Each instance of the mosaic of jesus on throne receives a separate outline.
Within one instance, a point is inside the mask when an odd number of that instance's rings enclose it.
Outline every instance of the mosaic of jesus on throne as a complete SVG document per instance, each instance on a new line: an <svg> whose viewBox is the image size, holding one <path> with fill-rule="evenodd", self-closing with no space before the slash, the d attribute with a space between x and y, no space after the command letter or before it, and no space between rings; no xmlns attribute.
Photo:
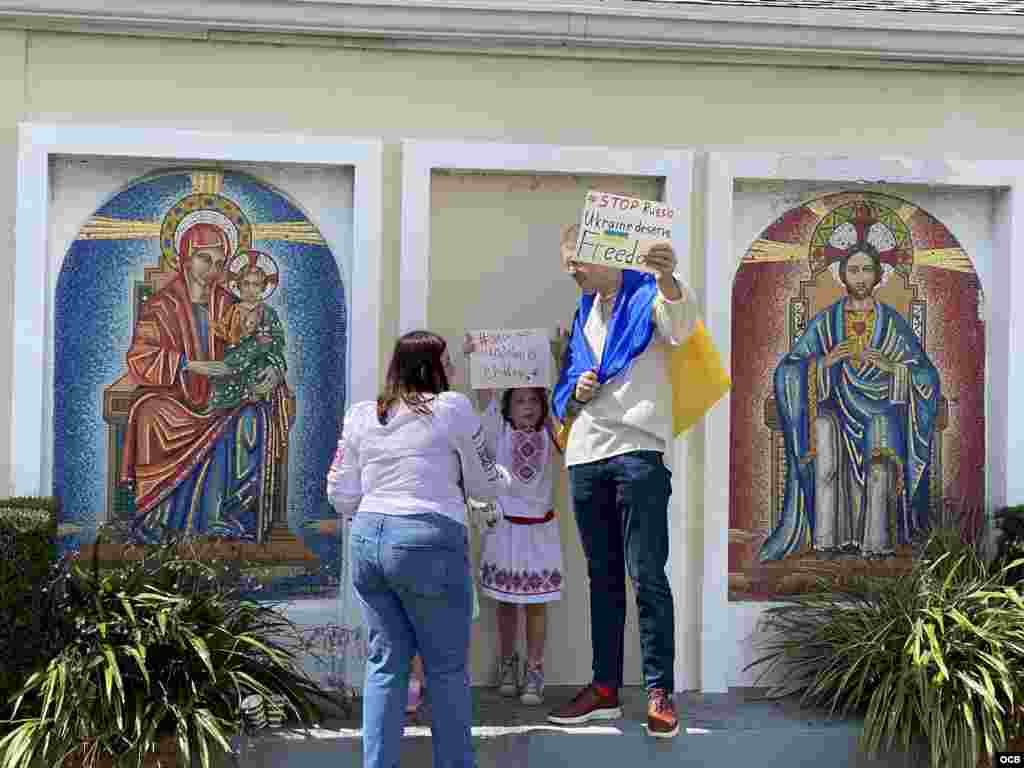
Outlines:
<svg viewBox="0 0 1024 768"><path fill-rule="evenodd" d="M730 581L735 591L783 592L802 581L797 576L875 563L885 569L904 565L913 555L913 546L932 522L963 510L966 500L981 499L984 487L984 332L981 288L968 256L948 228L921 208L902 199L875 193L840 193L819 198L787 212L766 229L749 248L734 283L732 475L730 534Z"/></svg>
<svg viewBox="0 0 1024 768"><path fill-rule="evenodd" d="M335 260L321 234L284 194L244 174L193 171L162 174L135 182L112 199L87 222L67 253L58 286L56 418L59 425L86 424L94 429L57 429L55 483L64 519L87 545L99 522L112 523L127 541L152 542L169 530L262 544L286 542L299 559L315 559L298 541L304 524L326 513L322 491L310 484L311 473L325 473L333 431L316 427L337 422L344 403L345 312L343 291Z"/></svg>

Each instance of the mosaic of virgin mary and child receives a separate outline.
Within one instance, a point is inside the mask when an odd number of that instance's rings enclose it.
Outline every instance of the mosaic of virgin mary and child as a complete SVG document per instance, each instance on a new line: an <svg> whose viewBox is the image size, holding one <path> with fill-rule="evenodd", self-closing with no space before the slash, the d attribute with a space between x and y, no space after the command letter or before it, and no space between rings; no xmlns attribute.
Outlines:
<svg viewBox="0 0 1024 768"><path fill-rule="evenodd" d="M215 210L198 210L182 217L174 230L176 274L141 306L127 358L128 369L143 391L130 410L119 479L134 486L135 514L131 524L136 539L153 540L166 528L253 541L263 540L270 526L281 489L280 467L286 454L293 406L286 387L285 333L279 317L266 300L278 285L278 269L270 255L238 245L238 229L230 217Z"/></svg>

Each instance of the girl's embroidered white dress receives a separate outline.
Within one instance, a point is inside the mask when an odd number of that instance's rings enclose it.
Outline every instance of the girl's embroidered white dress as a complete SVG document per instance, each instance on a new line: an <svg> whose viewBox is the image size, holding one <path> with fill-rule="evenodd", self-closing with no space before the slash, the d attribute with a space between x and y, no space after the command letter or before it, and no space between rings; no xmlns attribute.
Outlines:
<svg viewBox="0 0 1024 768"><path fill-rule="evenodd" d="M552 458L553 445L547 431L515 430L500 414L500 397L496 396L483 416L485 437L497 462L508 469L513 478L512 493L498 497L501 519L481 536L480 585L482 594L501 602L527 604L560 600L563 570L558 518L554 517L553 491L555 470Z"/></svg>

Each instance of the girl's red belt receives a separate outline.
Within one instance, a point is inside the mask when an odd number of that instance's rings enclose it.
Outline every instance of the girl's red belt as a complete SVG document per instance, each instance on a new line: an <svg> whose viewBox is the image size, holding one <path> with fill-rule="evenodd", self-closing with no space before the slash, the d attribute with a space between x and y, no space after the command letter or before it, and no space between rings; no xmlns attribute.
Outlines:
<svg viewBox="0 0 1024 768"><path fill-rule="evenodd" d="M548 511L546 515L538 518L504 515L504 519L512 524L523 525L532 525L545 523L549 522L555 518L555 511L553 509Z"/></svg>

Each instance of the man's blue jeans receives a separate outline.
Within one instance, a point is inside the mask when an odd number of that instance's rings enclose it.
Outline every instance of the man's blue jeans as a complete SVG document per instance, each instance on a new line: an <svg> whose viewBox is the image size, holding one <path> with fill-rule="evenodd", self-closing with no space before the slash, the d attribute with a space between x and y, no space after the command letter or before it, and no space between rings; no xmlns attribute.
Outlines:
<svg viewBox="0 0 1024 768"><path fill-rule="evenodd" d="M466 681L466 666L470 635L471 601L467 527L438 514L401 516L359 512L354 519L351 535L353 584L370 634L363 705L364 768L397 768L403 727L411 658L419 651L427 678L427 697L431 705L433 761L434 768L472 768L475 764L471 738L472 704Z"/></svg>
<svg viewBox="0 0 1024 768"><path fill-rule="evenodd" d="M573 508L588 566L589 579L594 682L615 689L623 684L624 630L626 611L625 575L628 570L636 595L645 687L649 690L656 688L674 691L674 614L672 594L665 571L668 555L668 504L671 493L671 473L665 466L660 452L638 451L569 468Z"/></svg>

